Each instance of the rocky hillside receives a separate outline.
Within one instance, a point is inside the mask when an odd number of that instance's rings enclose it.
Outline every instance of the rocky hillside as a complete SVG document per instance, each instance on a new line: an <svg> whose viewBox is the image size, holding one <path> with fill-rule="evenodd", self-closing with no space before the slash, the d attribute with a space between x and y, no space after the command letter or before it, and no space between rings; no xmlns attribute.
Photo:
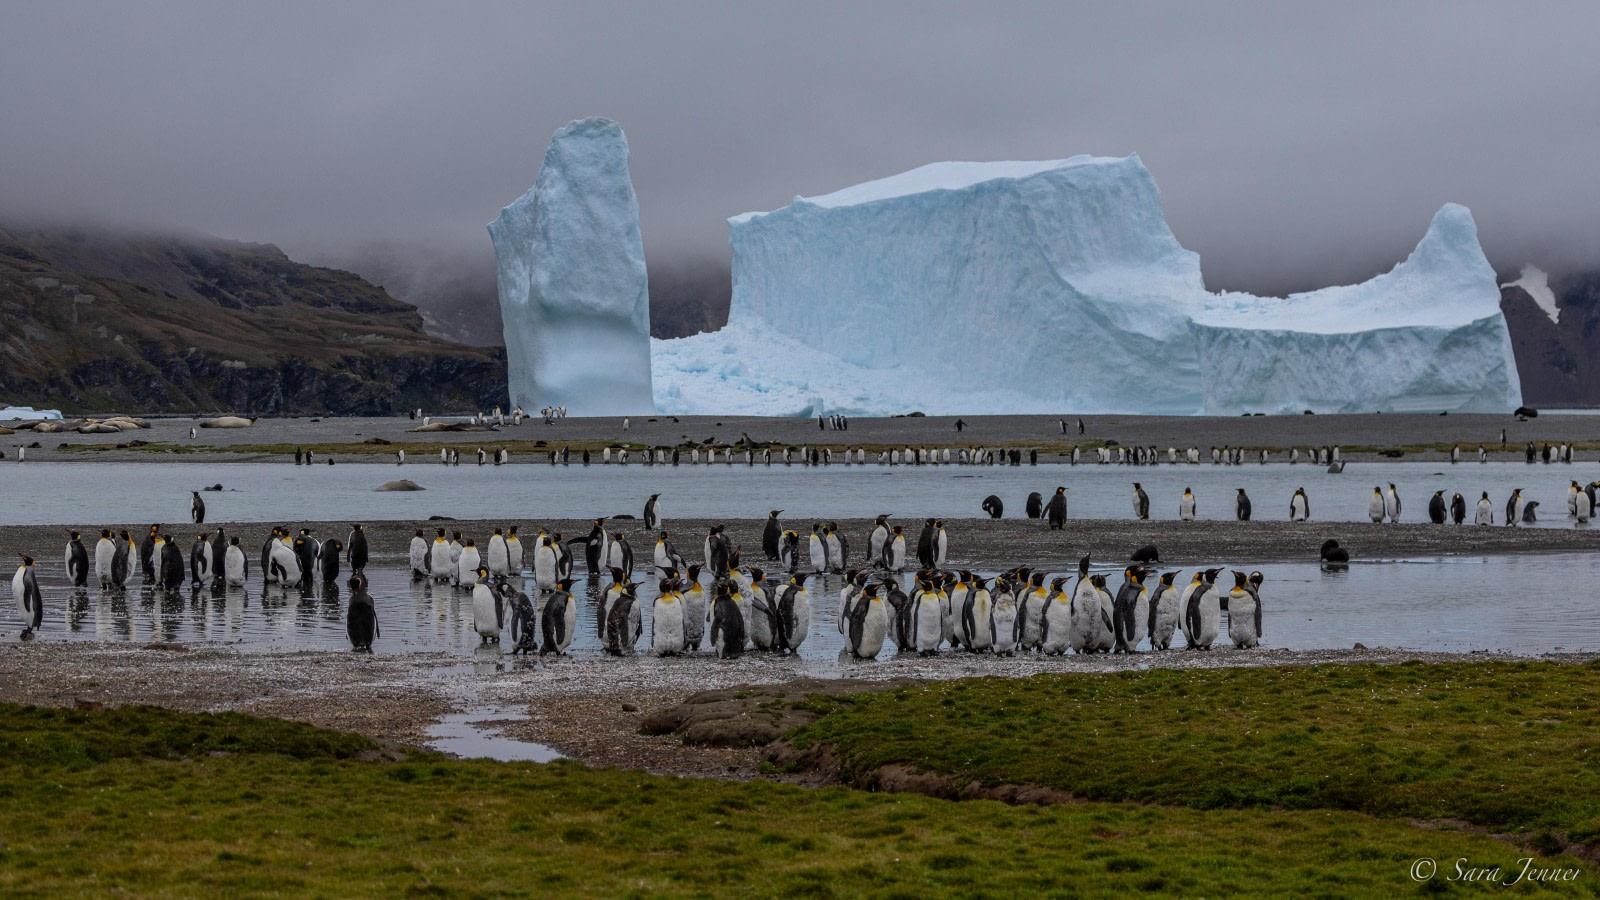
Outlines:
<svg viewBox="0 0 1600 900"><path fill-rule="evenodd" d="M1583 408L1600 406L1600 271L1553 278L1550 283L1559 317L1553 321L1524 288L1507 284L1501 291L1501 306L1510 330L1523 391L1524 404L1537 408Z"/></svg>
<svg viewBox="0 0 1600 900"><path fill-rule="evenodd" d="M416 407L438 412L484 409L507 402L504 351L464 346L427 335L417 310L351 273L294 263L274 246L223 241L207 237L137 236L85 228L0 228L0 405L15 403L71 411L197 412L230 411L247 414L385 414Z"/></svg>

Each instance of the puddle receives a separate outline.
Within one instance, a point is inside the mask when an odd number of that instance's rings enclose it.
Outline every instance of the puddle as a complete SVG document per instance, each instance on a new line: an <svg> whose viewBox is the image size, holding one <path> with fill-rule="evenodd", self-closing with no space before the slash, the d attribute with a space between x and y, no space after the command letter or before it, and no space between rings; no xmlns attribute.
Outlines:
<svg viewBox="0 0 1600 900"><path fill-rule="evenodd" d="M526 714L507 708L484 707L460 713L449 714L427 729L429 749L449 753L460 757L513 761L550 762L564 757L561 753L547 746L500 736L496 727L480 727L490 723L527 720Z"/></svg>

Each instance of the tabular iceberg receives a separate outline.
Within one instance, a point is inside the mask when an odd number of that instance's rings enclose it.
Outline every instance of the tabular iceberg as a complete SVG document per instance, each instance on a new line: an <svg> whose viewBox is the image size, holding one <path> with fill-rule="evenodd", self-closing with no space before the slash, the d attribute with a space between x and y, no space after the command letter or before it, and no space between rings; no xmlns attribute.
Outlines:
<svg viewBox="0 0 1600 900"><path fill-rule="evenodd" d="M616 121L592 118L572 122L554 134L534 186L488 226L496 251L499 296L507 348L509 390L512 403L530 410L547 406L566 406L572 415L621 415L653 412L647 279L636 197L629 177L627 140Z"/></svg>
<svg viewBox="0 0 1600 900"><path fill-rule="evenodd" d="M799 415L830 411L854 413L1103 412L1163 414L1434 409L1501 411L1520 406L1520 387L1493 271L1484 259L1469 211L1454 204L1443 207L1413 254L1393 270L1361 284L1278 298L1205 291L1197 255L1183 248L1167 226L1154 180L1138 158L1077 157L1047 162L940 163L765 212L730 218L734 285L729 324L723 331L653 343L656 405L661 412Z"/></svg>

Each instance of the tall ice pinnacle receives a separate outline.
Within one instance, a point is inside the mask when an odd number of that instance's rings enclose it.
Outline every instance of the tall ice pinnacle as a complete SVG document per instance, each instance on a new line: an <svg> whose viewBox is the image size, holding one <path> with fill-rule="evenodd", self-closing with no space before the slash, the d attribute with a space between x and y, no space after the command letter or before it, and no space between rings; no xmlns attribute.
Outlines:
<svg viewBox="0 0 1600 900"><path fill-rule="evenodd" d="M637 202L629 174L627 141L619 124L603 117L572 121L553 135L533 189L504 209L488 227L496 252L499 296L507 351L510 401L530 411L547 406L565 406L572 415L620 415L653 413L648 287Z"/></svg>

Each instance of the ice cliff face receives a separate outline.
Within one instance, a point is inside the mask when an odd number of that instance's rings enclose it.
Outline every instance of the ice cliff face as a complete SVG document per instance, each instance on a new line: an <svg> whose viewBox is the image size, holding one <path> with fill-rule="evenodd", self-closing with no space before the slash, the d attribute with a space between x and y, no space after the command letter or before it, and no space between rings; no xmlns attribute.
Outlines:
<svg viewBox="0 0 1600 900"><path fill-rule="evenodd" d="M572 122L553 135L534 187L504 210L488 228L496 249L499 296L507 348L509 388L512 402L529 410L564 404L572 415L617 415L652 412L648 290L637 203L628 170L628 144L620 127L609 119L593 118Z"/></svg>
<svg viewBox="0 0 1600 900"><path fill-rule="evenodd" d="M1509 410L1520 404L1520 389L1493 273L1482 254L1470 214L1461 206L1444 206L1412 255L1392 271L1362 284L1279 298L1205 292L1197 256L1181 247L1165 222L1156 185L1140 160L1081 157L1049 162L942 163L730 221L735 286L728 327L717 333L654 343L656 405L663 412L807 414L828 410L857 413L1110 412L1165 414L1402 409Z"/></svg>

